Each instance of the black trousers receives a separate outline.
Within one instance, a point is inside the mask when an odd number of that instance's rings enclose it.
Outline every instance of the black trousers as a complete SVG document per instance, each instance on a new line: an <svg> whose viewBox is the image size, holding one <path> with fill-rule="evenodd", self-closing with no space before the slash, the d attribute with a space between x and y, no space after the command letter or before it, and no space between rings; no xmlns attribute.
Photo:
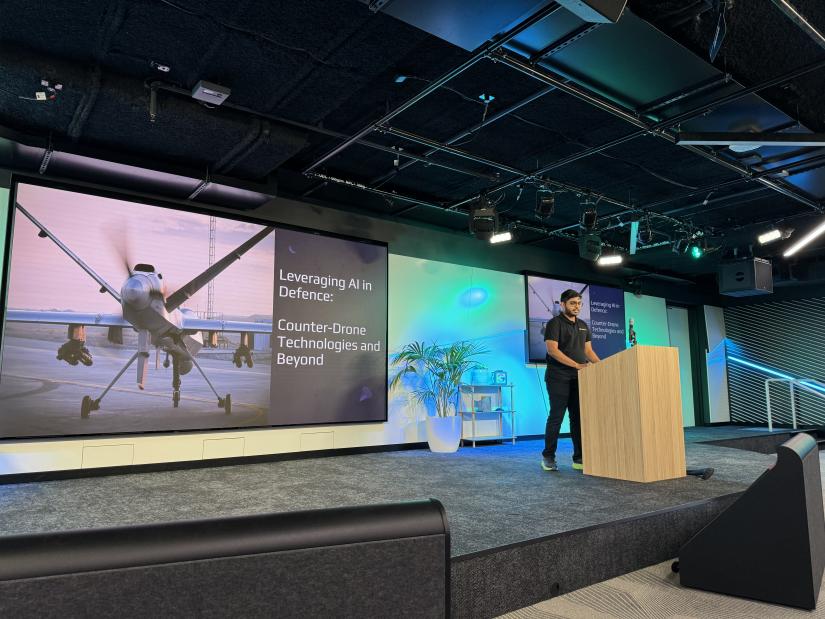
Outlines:
<svg viewBox="0 0 825 619"><path fill-rule="evenodd" d="M573 459L581 459L582 456L578 375L564 372L554 372L546 375L546 382L550 404L550 410L546 424L545 437L545 447L542 453L543 457L554 458L561 426L565 415L565 411L569 411L571 437L573 444Z"/></svg>

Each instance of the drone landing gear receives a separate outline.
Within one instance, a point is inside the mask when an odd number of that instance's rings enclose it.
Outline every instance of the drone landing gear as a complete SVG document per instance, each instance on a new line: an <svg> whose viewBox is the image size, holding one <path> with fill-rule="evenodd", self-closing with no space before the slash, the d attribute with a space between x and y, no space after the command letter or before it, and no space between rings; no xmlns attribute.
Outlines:
<svg viewBox="0 0 825 619"><path fill-rule="evenodd" d="M241 368L244 363L251 369L254 365L252 352L248 346L241 345L234 351L233 358L233 362L237 368Z"/></svg>
<svg viewBox="0 0 825 619"><path fill-rule="evenodd" d="M178 408L180 400L181 390L180 392L181 384L179 362L177 357L172 357L172 364L173 371L172 388L173 388L172 395L173 407ZM164 367L168 367L168 355L167 359L164 363Z"/></svg>
<svg viewBox="0 0 825 619"><path fill-rule="evenodd" d="M191 358L194 366L202 376L210 388L217 399L217 405L224 410L226 415L231 415L231 394L226 394L226 396L222 398L217 392L214 387L193 355Z"/></svg>
<svg viewBox="0 0 825 619"><path fill-rule="evenodd" d="M85 345L86 340L85 333L85 327L82 325L69 325L68 330L68 341L58 348L56 359L65 361L74 367L80 363L88 367L93 364L92 356L89 350Z"/></svg>
<svg viewBox="0 0 825 619"><path fill-rule="evenodd" d="M242 332L240 335L240 341L238 346L233 355L233 361L236 367L241 368L244 363L251 369L254 365L252 353L253 342L254 334L246 332Z"/></svg>
<svg viewBox="0 0 825 619"><path fill-rule="evenodd" d="M139 352L135 352L123 368L118 373L98 398L94 399L87 395L83 397L81 404L81 418L87 419L91 412L100 409L100 404L102 400L120 378L136 360L141 353Z"/></svg>

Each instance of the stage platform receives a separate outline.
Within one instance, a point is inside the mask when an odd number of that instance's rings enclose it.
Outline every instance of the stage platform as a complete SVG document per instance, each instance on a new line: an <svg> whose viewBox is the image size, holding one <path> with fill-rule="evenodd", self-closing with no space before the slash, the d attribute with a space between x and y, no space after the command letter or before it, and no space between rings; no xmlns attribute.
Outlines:
<svg viewBox="0 0 825 619"><path fill-rule="evenodd" d="M687 429L686 446L688 467L713 467L716 472L707 482L695 477L645 484L588 477L570 467L570 440L560 441L560 472L548 473L539 468L542 441L532 440L463 448L454 454L434 454L421 449L205 468L28 483L0 486L0 534L26 533L389 502L434 497L445 505L451 529L452 576L451 581L453 617L491 617L673 557L681 544L731 502L776 459L770 454L736 448L736 438L745 445L779 443L788 431L775 431L771 437L764 428L727 427ZM413 583L390 583L386 586L409 586ZM725 446L707 441L726 441Z"/></svg>

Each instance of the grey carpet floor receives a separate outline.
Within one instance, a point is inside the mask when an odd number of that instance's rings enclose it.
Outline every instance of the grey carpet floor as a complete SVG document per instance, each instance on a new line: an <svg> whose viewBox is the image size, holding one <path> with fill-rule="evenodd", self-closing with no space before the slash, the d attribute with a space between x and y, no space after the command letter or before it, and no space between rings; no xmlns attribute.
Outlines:
<svg viewBox="0 0 825 619"><path fill-rule="evenodd" d="M472 448L464 447L454 454L436 454L421 450L343 456L176 471L123 475L0 486L0 535L112 526L423 499L437 497L446 507L452 534L452 556L457 556L641 514L743 490L776 459L772 456L687 441L688 466L713 466L717 473L707 482L692 477L648 484L641 484L588 477L570 468L570 440L561 440L559 454L560 472L547 474L539 466L542 441L529 441Z"/></svg>
<svg viewBox="0 0 825 619"><path fill-rule="evenodd" d="M825 618L825 580L820 588L819 605L815 611L804 611L685 588L680 585L678 575L671 572L672 561L668 561L581 589L501 616L510 619L595 619L599 618L632 619L654 618L659 619L764 619ZM825 452L820 454L820 471L825 481Z"/></svg>
<svg viewBox="0 0 825 619"><path fill-rule="evenodd" d="M814 619L825 618L825 605L820 604L818 610L810 611L789 608L680 587L678 575L671 572L671 560L614 579L602 582L538 604L503 615L507 619L701 619L790 619L803 618ZM825 599L825 594L820 590L820 601Z"/></svg>

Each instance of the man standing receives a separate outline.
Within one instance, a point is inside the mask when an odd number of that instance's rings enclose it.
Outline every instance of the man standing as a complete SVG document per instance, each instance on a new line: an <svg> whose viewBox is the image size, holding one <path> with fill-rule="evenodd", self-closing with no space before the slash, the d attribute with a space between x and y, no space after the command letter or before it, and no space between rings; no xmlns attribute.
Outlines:
<svg viewBox="0 0 825 619"><path fill-rule="evenodd" d="M586 367L588 362L595 363L600 360L592 348L590 331L588 325L578 318L583 302L581 293L568 288L561 296L560 303L562 312L547 323L545 330L545 342L547 350L547 368L545 377L550 403L545 435L545 447L542 453L542 468L547 471L557 471L558 467L555 458L555 454L560 430L566 409L570 414L570 428L573 445L573 468L579 470L583 469L582 458L578 372Z"/></svg>

